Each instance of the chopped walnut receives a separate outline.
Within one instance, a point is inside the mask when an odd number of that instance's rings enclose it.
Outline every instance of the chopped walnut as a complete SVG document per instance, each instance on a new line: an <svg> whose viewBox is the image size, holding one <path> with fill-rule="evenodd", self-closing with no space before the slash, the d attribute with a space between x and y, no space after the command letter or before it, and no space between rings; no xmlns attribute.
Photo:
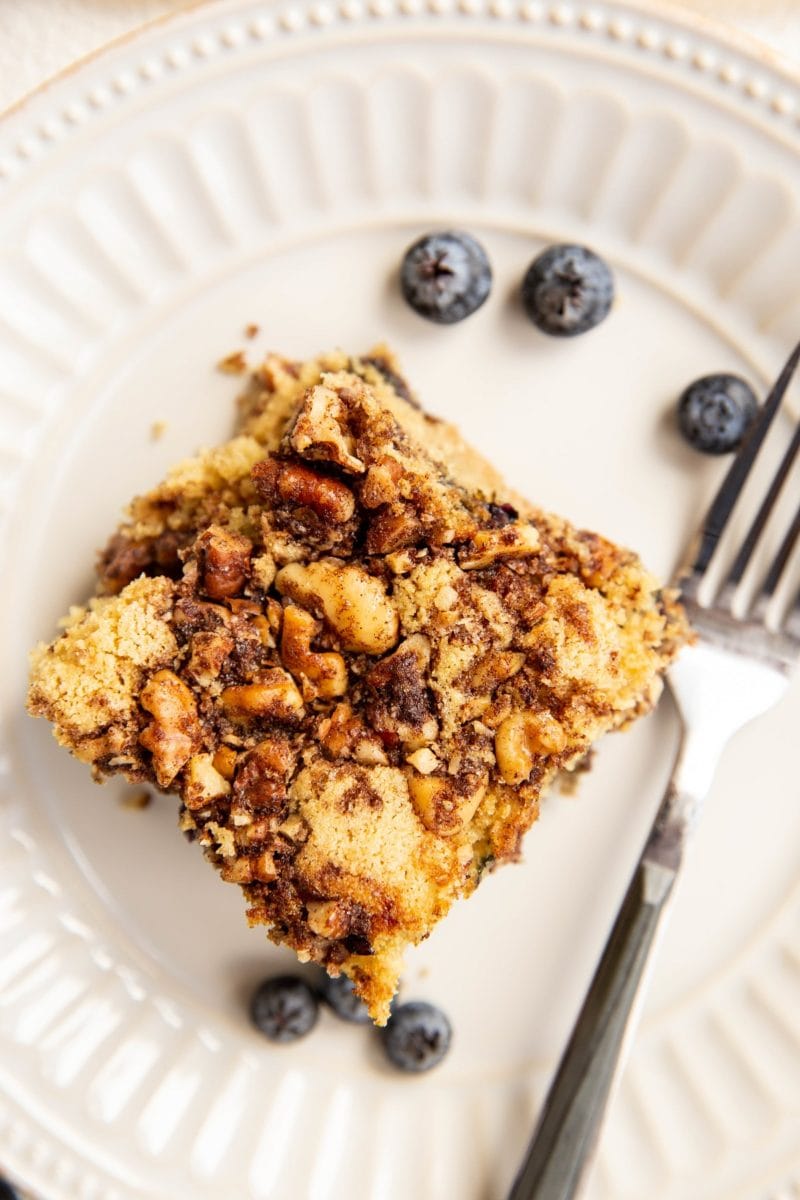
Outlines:
<svg viewBox="0 0 800 1200"><path fill-rule="evenodd" d="M219 600L235 596L240 593L248 578L253 545L247 537L213 524L197 540L196 547L201 573L203 589L212 600Z"/></svg>
<svg viewBox="0 0 800 1200"><path fill-rule="evenodd" d="M397 641L399 622L397 611L382 582L370 575L361 567L334 559L322 559L308 564L292 563L282 568L276 577L275 585L280 593L288 596L298 604L319 612L337 636L345 650L361 651L375 655L387 652Z"/></svg>
<svg viewBox="0 0 800 1200"><path fill-rule="evenodd" d="M256 680L249 684L228 687L221 693L220 701L224 710L232 719L244 722L255 720L273 720L279 722L294 722L302 716L304 709L302 697L290 674L278 667L262 671Z"/></svg>
<svg viewBox="0 0 800 1200"><path fill-rule="evenodd" d="M202 745L202 731L198 720L196 702L190 689L169 669L161 669L154 674L142 690L139 699L142 708L154 717L139 736L139 743L152 754L153 772L160 787L167 788L190 757Z"/></svg>
<svg viewBox="0 0 800 1200"><path fill-rule="evenodd" d="M270 597L266 600L265 610L266 618L270 629L275 637L279 634L282 628L283 614L284 610L282 604L277 600Z"/></svg>
<svg viewBox="0 0 800 1200"><path fill-rule="evenodd" d="M350 702L342 702L336 706L330 717L325 717L320 723L317 730L320 743L325 752L333 758L348 756L352 753L354 733L363 729L363 725L359 717L354 715Z"/></svg>
<svg viewBox="0 0 800 1200"><path fill-rule="evenodd" d="M392 655L381 660L369 673L367 680L372 696L367 708L371 724L381 735L387 735L413 750L434 741L438 735L439 729L427 680L431 651L429 638L417 633L404 641Z"/></svg>
<svg viewBox="0 0 800 1200"><path fill-rule="evenodd" d="M384 765L388 763L388 758L378 739L367 731L364 736L356 741L352 752L354 760L360 764L367 766Z"/></svg>
<svg viewBox="0 0 800 1200"><path fill-rule="evenodd" d="M251 572L254 583L265 592L272 586L276 574L277 568L275 561L269 554L261 554L252 560L251 567Z"/></svg>
<svg viewBox="0 0 800 1200"><path fill-rule="evenodd" d="M228 609L237 616L242 615L253 617L260 617L262 614L262 610L259 604L252 600L240 597L232 597L228 602Z"/></svg>
<svg viewBox="0 0 800 1200"><path fill-rule="evenodd" d="M306 698L310 700L318 696L325 700L346 694L348 685L348 673L344 659L340 654L332 652L316 653L311 650L311 642L323 627L305 610L290 604L284 615L281 646L281 658L288 670L303 684L308 684Z"/></svg>
<svg viewBox="0 0 800 1200"><path fill-rule="evenodd" d="M237 770L233 786L233 799L231 814L236 824L236 813L259 813L267 817L274 817L277 821L284 820L288 814L287 780L295 764L296 756L288 740L280 735L263 740L247 753ZM255 829L253 835L258 836L259 830Z"/></svg>
<svg viewBox="0 0 800 1200"><path fill-rule="evenodd" d="M255 662L261 663L265 657L260 653L262 648L271 649L275 647L275 641L270 620L255 602L231 598L229 605L234 617L232 628L236 643L236 649L240 659L249 652Z"/></svg>
<svg viewBox="0 0 800 1200"><path fill-rule="evenodd" d="M394 575L404 575L410 573L416 564L416 556L411 548L407 547L397 551L389 553L385 559L386 564Z"/></svg>
<svg viewBox="0 0 800 1200"><path fill-rule="evenodd" d="M219 746L213 757L213 766L226 780L230 781L234 776L237 759L237 751L232 747L224 744Z"/></svg>
<svg viewBox="0 0 800 1200"><path fill-rule="evenodd" d="M510 524L497 528L477 530L471 538L469 546L459 553L459 563L464 570L484 568L498 561L504 561L527 557L540 551L541 543L538 532L532 524Z"/></svg>
<svg viewBox="0 0 800 1200"><path fill-rule="evenodd" d="M312 901L307 904L308 922L309 928L314 932L323 937L337 939L345 937L350 932L349 912L350 906L347 901L332 899L321 901Z"/></svg>
<svg viewBox="0 0 800 1200"><path fill-rule="evenodd" d="M201 809L230 793L231 789L230 784L214 765L214 758L210 753L195 754L189 761L185 770L183 800L189 810Z"/></svg>
<svg viewBox="0 0 800 1200"><path fill-rule="evenodd" d="M368 509L374 509L386 504L394 503L398 498L399 492L398 484L403 474L403 468L401 463L395 459L385 456L376 463L370 466L359 490L361 504Z"/></svg>
<svg viewBox="0 0 800 1200"><path fill-rule="evenodd" d="M452 778L444 778L433 775L421 775L412 770L408 777L409 794L420 819L427 828L441 836L453 835L472 819L486 791L487 779L470 779L462 783Z"/></svg>
<svg viewBox="0 0 800 1200"><path fill-rule="evenodd" d="M249 860L252 875L255 880L261 882L270 882L274 880L278 877L278 871L272 854L269 851L265 850Z"/></svg>
<svg viewBox="0 0 800 1200"><path fill-rule="evenodd" d="M252 864L251 858L236 858L231 862L222 864L220 871L220 876L223 881L234 884L243 885L249 884L253 882Z"/></svg>
<svg viewBox="0 0 800 1200"><path fill-rule="evenodd" d="M470 670L470 681L475 691L490 694L503 682L511 678L521 670L525 663L525 653L508 650L495 650L488 653Z"/></svg>
<svg viewBox="0 0 800 1200"><path fill-rule="evenodd" d="M355 497L347 486L334 478L319 473L301 464L283 462L273 458L267 458L253 467L252 476L259 495L268 502L273 504L281 502L310 508L323 522L335 525L346 523L353 515L355 510Z"/></svg>
<svg viewBox="0 0 800 1200"><path fill-rule="evenodd" d="M416 769L420 774L427 775L432 773L441 765L440 761L429 747L422 747L406 757L406 761Z"/></svg>
<svg viewBox="0 0 800 1200"><path fill-rule="evenodd" d="M217 679L224 663L235 646L234 638L226 631L200 631L192 636L190 645L191 651L186 667L186 672L199 686L207 688Z"/></svg>
<svg viewBox="0 0 800 1200"><path fill-rule="evenodd" d="M327 755L335 759L351 757L364 765L385 765L388 760L380 740L377 735L366 727L360 716L354 715L351 704L345 701L337 705L331 716L323 719L318 726L318 735L320 744Z"/></svg>
<svg viewBox="0 0 800 1200"><path fill-rule="evenodd" d="M404 548L412 546L424 540L424 529L419 517L410 504L394 507L378 513L369 523L366 540L366 549L369 554L385 555Z"/></svg>
<svg viewBox="0 0 800 1200"><path fill-rule="evenodd" d="M334 390L323 382L310 390L304 400L289 436L289 441L293 450L305 458L333 462L349 474L362 474L365 469L364 463L355 455L356 439L349 427L349 415L346 408L348 394L344 389Z"/></svg>
<svg viewBox="0 0 800 1200"><path fill-rule="evenodd" d="M518 711L512 713L504 719L495 733L495 752L499 771L504 781L511 786L518 786L528 778L533 767L535 757L561 753L566 746L567 740L564 730L549 712Z"/></svg>
<svg viewBox="0 0 800 1200"><path fill-rule="evenodd" d="M252 810L245 808L239 801L235 800L231 806L230 814L233 825L237 827L237 834L240 840L249 846L260 846L274 834L277 823L281 815L278 809L271 815L267 816L261 815L255 816Z"/></svg>

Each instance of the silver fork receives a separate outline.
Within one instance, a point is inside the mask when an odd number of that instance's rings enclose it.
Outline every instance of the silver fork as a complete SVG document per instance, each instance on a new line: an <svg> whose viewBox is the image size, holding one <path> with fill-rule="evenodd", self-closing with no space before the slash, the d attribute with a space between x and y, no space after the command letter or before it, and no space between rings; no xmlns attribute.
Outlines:
<svg viewBox="0 0 800 1200"><path fill-rule="evenodd" d="M799 508L762 582L754 603L744 617L735 616L732 602L800 448L800 423L721 587L709 607L700 603L699 593L723 533L800 360L800 344L786 364L728 472L688 556L691 566L677 578L687 614L698 637L696 645L685 649L668 676L682 719L682 738L672 776L546 1098L540 1118L508 1200L573 1200L585 1182L608 1104L634 1026L657 936L662 927L685 851L726 743L747 723L773 706L784 692L800 652L800 595L777 632L766 628L765 617L800 534Z"/></svg>

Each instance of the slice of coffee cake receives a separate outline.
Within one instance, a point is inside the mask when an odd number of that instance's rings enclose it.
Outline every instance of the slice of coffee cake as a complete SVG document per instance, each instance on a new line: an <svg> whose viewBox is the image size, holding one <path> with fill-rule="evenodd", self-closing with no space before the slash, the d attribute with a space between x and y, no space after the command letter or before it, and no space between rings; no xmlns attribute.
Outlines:
<svg viewBox="0 0 800 1200"><path fill-rule="evenodd" d="M260 369L242 403L240 436L175 468L163 484L139 499L100 559L101 595L71 614L61 637L34 652L28 708L53 722L56 737L100 777L118 773L180 795L182 830L199 842L224 879L243 887L250 919L300 955L351 977L377 1023L385 1023L406 947L426 937L454 900L472 892L486 866L514 859L553 775L578 763L598 737L649 710L661 689L661 675L687 633L681 611L631 553L523 504L452 428L420 411L385 347L360 360L334 354L302 365L271 356Z"/></svg>

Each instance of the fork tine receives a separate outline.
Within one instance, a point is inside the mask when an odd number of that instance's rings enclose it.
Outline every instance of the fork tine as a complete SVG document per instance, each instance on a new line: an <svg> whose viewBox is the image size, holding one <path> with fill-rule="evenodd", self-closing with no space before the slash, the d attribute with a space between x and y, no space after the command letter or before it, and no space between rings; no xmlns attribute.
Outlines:
<svg viewBox="0 0 800 1200"><path fill-rule="evenodd" d="M800 535L800 507L799 507L792 524L779 550L764 586L765 594L767 586L771 586L773 592L777 587L792 551ZM784 634L800 642L800 591L798 589L786 614L783 629Z"/></svg>
<svg viewBox="0 0 800 1200"><path fill-rule="evenodd" d="M792 638L797 642L800 642L800 591L798 591L786 615L785 621L782 632Z"/></svg>
<svg viewBox="0 0 800 1200"><path fill-rule="evenodd" d="M761 595L769 599L774 594L779 584L789 559L800 536L800 505L794 515L792 523L783 540L774 558L761 589Z"/></svg>
<svg viewBox="0 0 800 1200"><path fill-rule="evenodd" d="M725 586L735 586L740 582L749 563L758 542L800 448L800 424L798 424L791 441L772 480L767 493L751 525L727 577ZM775 583L781 574L779 570ZM786 555L791 552L791 544ZM771 570L768 579L772 576Z"/></svg>
<svg viewBox="0 0 800 1200"><path fill-rule="evenodd" d="M779 408L800 360L800 342L787 361L736 456L707 514L702 531L699 550L690 571L697 578L705 572L709 565L734 507L772 422Z"/></svg>

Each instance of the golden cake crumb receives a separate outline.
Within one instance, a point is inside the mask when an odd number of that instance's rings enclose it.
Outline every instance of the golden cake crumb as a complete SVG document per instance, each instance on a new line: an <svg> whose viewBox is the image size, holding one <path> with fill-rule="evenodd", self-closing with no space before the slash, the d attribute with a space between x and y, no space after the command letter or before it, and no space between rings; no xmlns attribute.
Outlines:
<svg viewBox="0 0 800 1200"><path fill-rule="evenodd" d="M219 370L227 374L241 375L246 374L248 367L244 351L237 350L222 358L217 365Z"/></svg>
<svg viewBox="0 0 800 1200"><path fill-rule="evenodd" d="M509 492L496 472L449 425L423 413L386 346L358 359L336 352L302 364L270 354L256 371L240 404L240 433L230 441L177 465L160 485L136 500L99 559L99 597L71 613L61 637L33 652L29 709L53 722L56 737L102 776L119 773L181 796L180 825L227 880L243 888L249 922L331 972L350 975L377 1023L385 1023L407 947L423 939L456 899L470 894L486 869L516 858L546 788L562 772L580 768L595 740L651 708L659 693L663 672L688 633L674 594L661 589L632 553L534 508Z"/></svg>

